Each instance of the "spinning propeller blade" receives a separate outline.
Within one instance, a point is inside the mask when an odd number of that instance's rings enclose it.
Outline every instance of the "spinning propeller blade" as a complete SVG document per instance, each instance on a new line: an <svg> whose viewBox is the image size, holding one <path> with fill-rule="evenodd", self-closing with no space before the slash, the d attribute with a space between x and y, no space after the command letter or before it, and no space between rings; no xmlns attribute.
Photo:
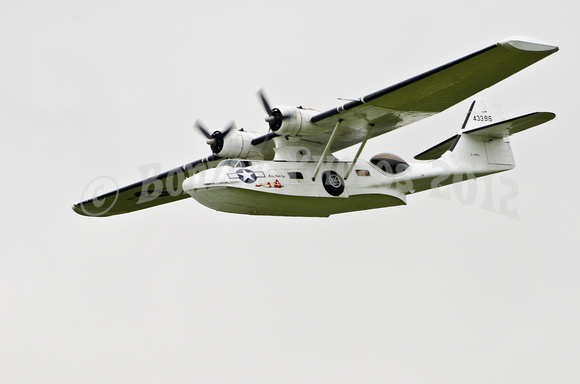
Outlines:
<svg viewBox="0 0 580 384"><path fill-rule="evenodd" d="M193 128L198 130L208 139L210 139L211 138L211 134L209 132L203 125L200 121L201 120L197 120L195 123Z"/></svg>
<svg viewBox="0 0 580 384"><path fill-rule="evenodd" d="M213 153L216 154L220 152L223 148L225 138L234 127L235 129L235 122L233 121L222 131L215 131L211 134L198 119L194 125L194 129L197 129L207 138L206 143L210 146Z"/></svg>
<svg viewBox="0 0 580 384"><path fill-rule="evenodd" d="M262 87L257 93L258 96L262 102L262 103L267 114L270 115L272 108L271 108L264 91Z"/></svg>
<svg viewBox="0 0 580 384"><path fill-rule="evenodd" d="M281 111L277 108L272 109L263 89L262 87L257 93L257 95L260 99L268 115L265 119L266 122L268 122L270 130L274 132L280 128L285 117L282 115Z"/></svg>

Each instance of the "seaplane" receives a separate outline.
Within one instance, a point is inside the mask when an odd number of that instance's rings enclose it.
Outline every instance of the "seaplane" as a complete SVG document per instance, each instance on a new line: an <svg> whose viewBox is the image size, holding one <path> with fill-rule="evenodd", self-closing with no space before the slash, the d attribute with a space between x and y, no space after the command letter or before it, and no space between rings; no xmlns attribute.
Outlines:
<svg viewBox="0 0 580 384"><path fill-rule="evenodd" d="M552 120L556 114L549 112L534 112L506 119L497 107L478 95L470 105L458 133L416 155L411 162L391 153L381 153L365 161L360 156L367 141L444 111L558 51L557 46L527 38L513 37L499 42L461 58L399 83L345 103L331 110L321 111L300 106L272 106L262 89L257 94L266 112L267 133L258 133L236 128L234 124L212 133L198 120L194 126L206 139L212 151L211 155L138 182L75 204L72 208L77 214L93 217L105 217L133 212L184 199L192 198L206 207L222 212L253 215L316 217L327 217L334 214L405 205L408 195L512 169L515 165L510 139L512 135ZM353 146L358 146L353 160L339 160L334 153Z"/></svg>

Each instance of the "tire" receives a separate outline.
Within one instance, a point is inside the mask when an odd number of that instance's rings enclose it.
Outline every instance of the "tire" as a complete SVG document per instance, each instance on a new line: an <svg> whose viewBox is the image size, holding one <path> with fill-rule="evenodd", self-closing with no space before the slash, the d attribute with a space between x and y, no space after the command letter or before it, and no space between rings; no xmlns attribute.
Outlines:
<svg viewBox="0 0 580 384"><path fill-rule="evenodd" d="M330 195L335 196L340 196L344 192L345 186L344 181L340 175L334 171L326 171L322 173L322 183L325 189Z"/></svg>

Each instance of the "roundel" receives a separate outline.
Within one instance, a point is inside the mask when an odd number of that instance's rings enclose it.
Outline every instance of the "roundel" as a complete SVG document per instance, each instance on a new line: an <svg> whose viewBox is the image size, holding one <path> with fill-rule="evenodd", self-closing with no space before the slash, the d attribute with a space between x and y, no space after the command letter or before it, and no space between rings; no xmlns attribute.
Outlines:
<svg viewBox="0 0 580 384"><path fill-rule="evenodd" d="M236 172L240 180L246 183L254 183L257 179L257 178L256 174L252 171L248 169L240 169L236 171Z"/></svg>

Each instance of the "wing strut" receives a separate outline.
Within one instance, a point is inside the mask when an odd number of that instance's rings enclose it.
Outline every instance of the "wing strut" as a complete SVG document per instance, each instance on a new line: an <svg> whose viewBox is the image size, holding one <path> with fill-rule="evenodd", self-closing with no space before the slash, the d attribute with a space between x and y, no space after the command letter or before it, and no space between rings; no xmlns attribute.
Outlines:
<svg viewBox="0 0 580 384"><path fill-rule="evenodd" d="M371 135L374 127L374 124L369 124L369 127L365 136L353 160L351 165L344 178L346 180L347 180L355 165L363 149Z"/></svg>
<svg viewBox="0 0 580 384"><path fill-rule="evenodd" d="M328 153L331 147L336 136L336 133L340 124L343 120L339 119L336 124L322 155L318 163L313 175L312 180L315 181L317 175L320 169L322 164Z"/></svg>

